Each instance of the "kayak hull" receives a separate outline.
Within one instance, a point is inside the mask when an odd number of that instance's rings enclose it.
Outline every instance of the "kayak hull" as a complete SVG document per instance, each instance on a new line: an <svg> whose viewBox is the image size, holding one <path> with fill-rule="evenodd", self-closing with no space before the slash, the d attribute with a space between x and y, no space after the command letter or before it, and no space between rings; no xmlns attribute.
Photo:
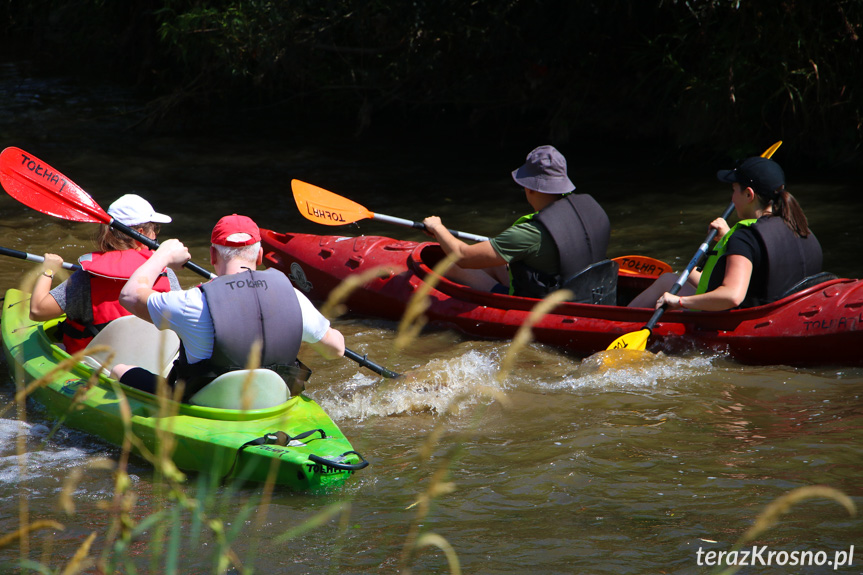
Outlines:
<svg viewBox="0 0 863 575"><path fill-rule="evenodd" d="M354 450L339 428L316 402L301 394L273 407L253 410L211 408L179 403L166 399L161 402L154 396L120 384L102 375L95 377L93 367L72 361L67 353L55 345L51 333L57 321L42 323L29 320L29 294L12 289L6 292L0 329L8 365L15 380L25 384L42 382L31 390L31 397L44 408L48 417L95 436L113 445L122 446L129 438L126 427L132 432L131 450L149 461L167 456L180 470L215 474L220 478L256 482L271 482L298 490L317 490L338 486L367 463ZM273 442L272 433L281 431L292 437L314 431L303 439L284 445Z"/></svg>
<svg viewBox="0 0 863 575"><path fill-rule="evenodd" d="M393 320L400 320L410 299L433 278L425 313L431 325L455 329L474 337L511 340L539 300L477 291L435 275L431 269L443 256L438 243L420 243L375 236L348 237L282 233L262 229L265 265L283 270L313 301L323 301L347 277L379 267L388 271L353 291L345 303L351 313ZM724 353L745 364L832 365L863 365L863 355L858 352L863 342L863 280L835 279L796 293L766 306L720 312L667 311L651 333L650 348L676 353L694 347ZM585 356L605 349L618 337L642 329L653 313L653 309L563 302L542 318L533 328L534 340ZM618 303L626 303L655 279L649 276L621 272L618 281Z"/></svg>

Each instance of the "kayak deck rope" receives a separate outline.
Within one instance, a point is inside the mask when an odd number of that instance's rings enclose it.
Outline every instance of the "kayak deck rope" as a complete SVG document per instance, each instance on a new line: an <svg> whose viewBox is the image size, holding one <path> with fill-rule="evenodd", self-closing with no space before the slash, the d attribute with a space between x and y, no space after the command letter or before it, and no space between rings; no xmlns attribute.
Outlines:
<svg viewBox="0 0 863 575"><path fill-rule="evenodd" d="M238 448L233 462L230 469L223 478L223 480L231 476L235 468L240 455L243 450L250 446L271 445L287 446L294 441L300 441L307 438L313 434L320 433L320 439L326 439L327 435L323 429L314 429L299 434L295 436L291 436L283 431L275 431L249 441L245 443Z"/></svg>

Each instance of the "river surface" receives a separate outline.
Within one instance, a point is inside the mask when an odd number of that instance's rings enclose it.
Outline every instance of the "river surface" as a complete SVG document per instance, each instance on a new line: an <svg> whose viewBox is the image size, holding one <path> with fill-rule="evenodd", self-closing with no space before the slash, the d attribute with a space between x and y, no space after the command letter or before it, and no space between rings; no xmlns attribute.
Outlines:
<svg viewBox="0 0 863 575"><path fill-rule="evenodd" d="M220 486L209 494L213 514L237 531L231 544L239 563L262 574L393 573L408 566L415 573L448 573L447 555L433 544L404 561L413 532L438 534L451 548L463 573L626 574L707 573L706 552L730 550L766 505L793 489L817 484L836 488L860 504L863 445L863 369L838 367L801 369L780 365L753 367L694 350L683 356L646 354L636 362L606 368L597 357L579 358L537 344L527 347L506 379L496 377L509 342L472 340L448 331L426 331L403 351L394 347L396 324L357 316L334 319L350 346L393 370L412 374L406 381L387 381L347 360L325 360L306 350L300 357L316 371L306 393L327 410L370 465L337 491L317 495L276 491L260 505L261 488ZM121 90L55 78L33 78L23 64L0 65L0 146L20 146L65 173L105 208L119 195L135 191L175 218L159 238L179 237L191 247L194 261L206 266L209 231L220 216L237 211L274 230L424 239L417 231L369 221L344 228L325 228L302 219L292 199L289 180L296 177L350 198L376 212L416 220L435 213L451 228L492 236L528 209L508 174L539 141L493 149L452 139L434 142L392 137L357 141L347 134L296 133L291 126L269 126L267 138L225 133L203 137L143 135L128 129L139 116L140 103ZM97 533L89 553L103 553L114 484L108 472L89 469L74 494L75 512L69 515L60 505L64 479L94 458L119 459L122 450L43 418L33 402L20 422L13 407L0 418L0 536L15 531L23 521L55 520L66 529L34 532L23 546L13 543L0 550L2 572L11 572L22 558L62 569L91 532ZM731 191L714 179L713 169L673 173L615 150L567 153L571 176L580 190L594 195L608 211L613 227L610 255L645 254L683 268L705 236L707 223L728 205ZM754 542L774 551L822 553L831 562L858 546L848 565L746 567L745 573L863 573L863 523L834 501L821 498L798 502L775 527ZM863 269L860 184L853 178L804 173L801 166L785 166L790 184L825 249L825 269L846 277L859 277ZM70 261L88 250L95 224L65 222L39 213L2 194L0 198L0 245L39 254L52 250ZM185 520L175 542L180 552L164 553L171 532L143 527L131 554L138 572L214 573L214 539ZM134 457L128 465L137 497L131 515L136 522L174 505L149 465ZM0 270L2 289L19 286L34 264L4 257ZM13 404L14 382L3 362L0 405ZM434 484L441 488L428 507L416 505ZM186 486L189 497L205 496L194 476ZM187 288L199 280L185 271L180 277ZM308 522L347 502L317 525ZM305 523L307 530L287 538L284 534Z"/></svg>

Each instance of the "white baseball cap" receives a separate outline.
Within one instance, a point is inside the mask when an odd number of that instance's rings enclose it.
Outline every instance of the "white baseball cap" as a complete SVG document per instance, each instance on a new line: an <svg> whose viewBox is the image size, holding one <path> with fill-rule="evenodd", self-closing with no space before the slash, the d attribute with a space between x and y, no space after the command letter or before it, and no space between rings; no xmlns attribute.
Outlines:
<svg viewBox="0 0 863 575"><path fill-rule="evenodd" d="M114 201L108 208L107 213L114 219L127 226L135 226L150 222L157 223L170 223L173 219L169 216L156 212L148 201L136 194L126 194Z"/></svg>

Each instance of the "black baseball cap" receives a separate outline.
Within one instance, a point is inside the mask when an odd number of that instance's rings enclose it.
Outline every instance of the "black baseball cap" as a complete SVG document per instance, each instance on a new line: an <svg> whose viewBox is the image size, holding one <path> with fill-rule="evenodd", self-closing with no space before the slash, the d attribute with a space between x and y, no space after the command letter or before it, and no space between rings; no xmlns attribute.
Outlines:
<svg viewBox="0 0 863 575"><path fill-rule="evenodd" d="M746 187L751 187L755 192L765 196L771 196L773 192L785 184L785 176L781 167L775 162L767 158L757 156L746 159L737 167L731 170L719 170L716 175L720 181L728 183L738 183Z"/></svg>

